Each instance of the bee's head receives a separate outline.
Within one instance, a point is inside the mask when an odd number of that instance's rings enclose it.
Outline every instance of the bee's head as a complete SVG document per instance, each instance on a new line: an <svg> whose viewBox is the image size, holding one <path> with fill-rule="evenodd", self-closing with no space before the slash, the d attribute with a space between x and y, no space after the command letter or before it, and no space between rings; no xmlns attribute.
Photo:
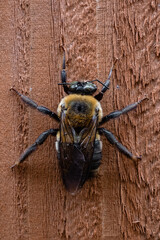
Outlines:
<svg viewBox="0 0 160 240"><path fill-rule="evenodd" d="M97 86L91 82L89 81L83 82L77 81L73 81L75 82L71 82L68 87L69 92L71 93L85 95L93 95L97 89Z"/></svg>
<svg viewBox="0 0 160 240"><path fill-rule="evenodd" d="M91 81L82 82L78 81L73 81L75 82L68 83L64 82L59 84L59 85L63 85L64 88L67 88L67 92L70 94L74 94L87 95L92 95L96 92L97 88L97 86Z"/></svg>

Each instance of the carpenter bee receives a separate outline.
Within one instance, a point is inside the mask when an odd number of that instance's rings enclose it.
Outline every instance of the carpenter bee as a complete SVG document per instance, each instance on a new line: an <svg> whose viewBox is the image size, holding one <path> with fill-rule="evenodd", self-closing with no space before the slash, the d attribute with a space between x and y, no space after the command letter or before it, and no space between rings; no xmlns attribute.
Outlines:
<svg viewBox="0 0 160 240"><path fill-rule="evenodd" d="M102 143L100 139L100 135L104 135L110 143L116 147L121 152L129 158L135 160L141 159L141 157L133 155L128 149L119 142L111 132L99 126L109 121L136 108L145 98L135 103L131 104L120 110L112 112L105 116L103 116L102 108L100 103L106 90L109 89L110 80L113 68L111 68L109 75L104 84L97 79L92 81L87 81L83 82L77 81L69 83L67 81L67 76L65 68L65 55L64 53L63 61L63 65L61 73L61 84L63 87L65 92L68 96L64 97L58 105L57 114L53 112L44 106L40 106L29 98L23 95L13 88L11 88L25 103L42 113L48 115L59 123L59 129L50 129L40 134L40 135L32 145L27 148L20 158L11 168L15 167L24 161L30 154L36 150L39 145L43 144L49 135L56 136L56 140L55 144L59 161L64 185L69 192L73 194L77 192L84 184L88 178L96 172L100 165L102 156ZM100 82L103 86L101 91L97 95L93 96L97 89L94 81Z"/></svg>

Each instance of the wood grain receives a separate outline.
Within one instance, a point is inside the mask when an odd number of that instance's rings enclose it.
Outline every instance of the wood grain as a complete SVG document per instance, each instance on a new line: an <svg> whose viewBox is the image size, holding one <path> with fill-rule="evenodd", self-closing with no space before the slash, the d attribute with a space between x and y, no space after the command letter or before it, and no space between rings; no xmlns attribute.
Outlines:
<svg viewBox="0 0 160 240"><path fill-rule="evenodd" d="M160 239L160 177L159 173L160 169L159 159L160 155L160 100L160 69L159 65L160 49L159 41L160 6L157 0L135 1L127 0L119 1L101 0L97 1L85 0L62 0L58 1L30 0L10 0L0 2L1 30L0 48L1 56L0 94L1 98L0 105L1 118L0 125L1 132L0 139L0 160L1 164L0 173L0 239L15 240L26 239L35 240L96 239L111 240L132 239L145 240ZM66 53L68 81L98 79L104 82L114 61L118 57L112 76L110 88L106 93L102 102L104 114L120 109L145 97L150 99L142 103L136 110L111 121L103 126L115 134L120 141L135 154L142 155L142 161L136 165L121 154L103 138L103 159L97 177L88 181L77 195L73 196L66 192L62 183L54 144L55 138L51 137L19 167L11 171L10 166L15 162L26 147L33 143L42 132L50 128L58 128L57 124L51 119L26 106L15 94L9 91L12 86L38 103L56 111L60 99L65 95L62 89L59 85L64 46ZM99 91L102 87L98 85Z"/></svg>

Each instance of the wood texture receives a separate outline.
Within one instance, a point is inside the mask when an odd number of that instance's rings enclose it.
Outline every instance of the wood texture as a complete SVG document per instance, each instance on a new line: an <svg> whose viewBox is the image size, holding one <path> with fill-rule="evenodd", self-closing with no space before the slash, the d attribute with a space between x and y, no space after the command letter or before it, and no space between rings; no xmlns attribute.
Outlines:
<svg viewBox="0 0 160 240"><path fill-rule="evenodd" d="M0 173L0 239L15 240L25 239L36 240L82 239L125 240L143 240L160 239L160 129L160 66L159 62L160 54L160 3L155 0L138 1L126 0L94 0L45 1L41 0L9 0L0 2L1 31L0 48L1 56L0 95L1 99L0 104L1 119L0 124L1 133L0 140L0 160L1 164ZM114 61L117 57L118 59L113 72L110 89L105 95L102 104L104 114L106 114L148 96L149 100L144 102L138 109L106 124L105 127L116 135L118 139L134 153L142 155L142 161L137 165L119 153L103 137L103 157L101 166L97 177L88 181L76 196L72 196L65 190L60 176L54 143L54 138L50 137L31 157L18 168L11 171L10 167L24 150L29 145L45 130L58 125L53 120L44 116L23 104L9 89L12 85L21 92L30 97L38 103L56 111L60 99L65 95L61 87L59 85L63 51L61 47L65 47L66 52L68 81L79 80L92 80L97 78L104 82Z"/></svg>

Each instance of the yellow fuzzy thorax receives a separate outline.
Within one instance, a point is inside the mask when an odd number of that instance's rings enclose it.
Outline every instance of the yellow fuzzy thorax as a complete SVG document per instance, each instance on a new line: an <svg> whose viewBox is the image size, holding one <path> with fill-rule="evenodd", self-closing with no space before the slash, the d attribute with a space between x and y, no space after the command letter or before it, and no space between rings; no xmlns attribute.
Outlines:
<svg viewBox="0 0 160 240"><path fill-rule="evenodd" d="M58 107L57 112L59 117L61 117L62 105L64 109L65 107L65 113L70 122L73 127L86 127L90 122L93 116L93 114L94 116L97 108L98 110L98 122L101 121L102 117L102 109L100 103L92 96L86 95L70 94L62 99ZM76 110L78 109L78 106L80 106L80 111Z"/></svg>

